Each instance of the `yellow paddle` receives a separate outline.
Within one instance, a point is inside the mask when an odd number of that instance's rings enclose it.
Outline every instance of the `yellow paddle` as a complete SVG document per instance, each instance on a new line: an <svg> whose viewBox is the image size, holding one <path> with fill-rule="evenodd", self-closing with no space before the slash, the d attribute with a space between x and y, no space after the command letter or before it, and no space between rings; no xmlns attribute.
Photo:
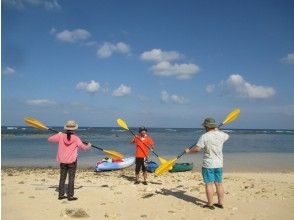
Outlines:
<svg viewBox="0 0 294 220"><path fill-rule="evenodd" d="M24 120L26 124L31 126L35 128L48 130L53 132L58 133L58 131L51 128L49 128L40 121L34 118L30 117L26 117ZM94 148L98 149L102 151L111 157L111 158L116 159L120 159L124 158L124 155L120 153L115 151L107 150L101 148L93 145L90 145ZM88 143L83 141L84 144L88 144Z"/></svg>
<svg viewBox="0 0 294 220"><path fill-rule="evenodd" d="M136 136L133 132L133 131L129 129L126 123L123 119L119 118L118 120L117 118L117 124L121 127L129 131L130 131L130 132L135 138ZM158 157L159 160L161 164L163 164L167 162L164 158L160 157L157 153L155 153L153 149L152 149L147 145L143 142L142 142L152 153L153 151L153 154L157 157Z"/></svg>
<svg viewBox="0 0 294 220"><path fill-rule="evenodd" d="M155 175L158 176L171 169L175 163L177 159L178 159L186 153L186 151L183 151L182 153L175 158L171 160L170 160L158 167L155 171ZM229 123L233 121L238 117L240 113L240 109L238 108L237 108L232 111L232 112L228 114L224 121L218 125L218 127L222 127L221 126ZM189 147L189 149L193 148L197 143L195 143Z"/></svg>

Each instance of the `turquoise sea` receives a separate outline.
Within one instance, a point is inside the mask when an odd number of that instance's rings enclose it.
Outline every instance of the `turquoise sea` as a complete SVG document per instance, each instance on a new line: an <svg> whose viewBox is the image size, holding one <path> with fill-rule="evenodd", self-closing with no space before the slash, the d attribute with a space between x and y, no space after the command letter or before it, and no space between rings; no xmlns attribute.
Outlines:
<svg viewBox="0 0 294 220"><path fill-rule="evenodd" d="M229 129L224 131L230 135L230 139L224 144L224 168L231 171L294 171L294 130L242 129ZM48 142L47 139L49 132L28 127L2 127L1 138L1 157L2 167L49 167L47 166L57 167L58 165L55 159L57 149L57 145ZM187 147L196 142L204 130L196 128L150 128L148 132L155 142L156 146L156 152L161 156L167 159L172 159L183 151ZM105 149L118 151L122 153L126 156L134 156L134 145L129 144L132 137L130 133L117 127L83 127L78 130L78 134L82 140L92 143ZM105 157L104 153L96 149L92 148L87 152L79 151L79 167L95 167L95 162ZM180 158L179 162L193 162L196 170L201 167L202 154L185 155ZM157 161L156 157L150 155L151 160ZM55 127L56 130L62 130L62 127ZM134 132L138 128L131 128Z"/></svg>

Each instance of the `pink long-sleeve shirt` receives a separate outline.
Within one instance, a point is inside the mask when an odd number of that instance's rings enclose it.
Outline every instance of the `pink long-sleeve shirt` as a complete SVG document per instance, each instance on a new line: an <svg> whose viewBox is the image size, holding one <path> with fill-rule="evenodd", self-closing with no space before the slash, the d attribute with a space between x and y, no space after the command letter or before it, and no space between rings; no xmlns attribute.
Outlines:
<svg viewBox="0 0 294 220"><path fill-rule="evenodd" d="M48 138L48 141L54 143L58 143L58 149L56 159L58 162L68 164L75 162L77 158L78 153L77 155L78 148L85 150L89 149L87 145L83 144L79 137L73 134L71 135L71 139L69 140L67 139L67 135L64 133L60 132L54 135L53 135Z"/></svg>

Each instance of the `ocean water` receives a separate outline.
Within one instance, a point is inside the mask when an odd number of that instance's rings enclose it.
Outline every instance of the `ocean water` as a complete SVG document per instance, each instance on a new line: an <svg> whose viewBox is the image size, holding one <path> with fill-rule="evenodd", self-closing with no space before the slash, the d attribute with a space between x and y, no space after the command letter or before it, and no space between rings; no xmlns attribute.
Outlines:
<svg viewBox="0 0 294 220"><path fill-rule="evenodd" d="M229 134L230 138L224 145L224 166L227 170L236 171L242 170L247 171L255 170L260 171L294 171L294 130L274 130L232 129L230 130L222 130ZM46 167L50 166L55 167L59 165L55 160L57 148L57 144L48 143L47 139L50 134L49 132L29 127L2 127L1 140L1 158L2 166L23 166ZM183 151L187 147L195 143L203 132L203 130L195 128L149 128L148 133L155 142L156 147L155 150L161 157L168 159L172 159ZM132 138L130 133L118 127L109 127L105 128L99 127L93 127L87 128L85 127L78 130L78 134L82 140L89 142L104 149L117 151L122 153L126 156L133 156L135 147L129 143ZM86 167L94 167L96 162L106 156L103 152L93 148L88 151L79 151L79 165ZM201 166L202 154L196 154L185 155L179 159L179 162L193 162L196 168ZM157 161L157 158L151 155L150 159ZM55 127L56 130L62 130L62 127ZM130 128L135 132L138 128Z"/></svg>

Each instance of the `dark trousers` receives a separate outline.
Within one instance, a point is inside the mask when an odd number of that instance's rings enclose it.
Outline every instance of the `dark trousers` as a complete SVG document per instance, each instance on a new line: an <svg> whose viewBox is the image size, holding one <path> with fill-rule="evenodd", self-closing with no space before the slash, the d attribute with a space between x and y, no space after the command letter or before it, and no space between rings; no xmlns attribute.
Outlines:
<svg viewBox="0 0 294 220"><path fill-rule="evenodd" d="M60 163L60 172L59 191L59 197L62 196L64 196L65 192L65 183L67 175L68 172L68 188L67 197L73 197L74 195L74 185L76 170L77 165L77 161L74 161L76 162L70 164Z"/></svg>
<svg viewBox="0 0 294 220"><path fill-rule="evenodd" d="M135 173L137 176L142 168L143 173L144 171L145 173L147 169L145 165L145 158L136 158L135 163L136 167L135 168Z"/></svg>

